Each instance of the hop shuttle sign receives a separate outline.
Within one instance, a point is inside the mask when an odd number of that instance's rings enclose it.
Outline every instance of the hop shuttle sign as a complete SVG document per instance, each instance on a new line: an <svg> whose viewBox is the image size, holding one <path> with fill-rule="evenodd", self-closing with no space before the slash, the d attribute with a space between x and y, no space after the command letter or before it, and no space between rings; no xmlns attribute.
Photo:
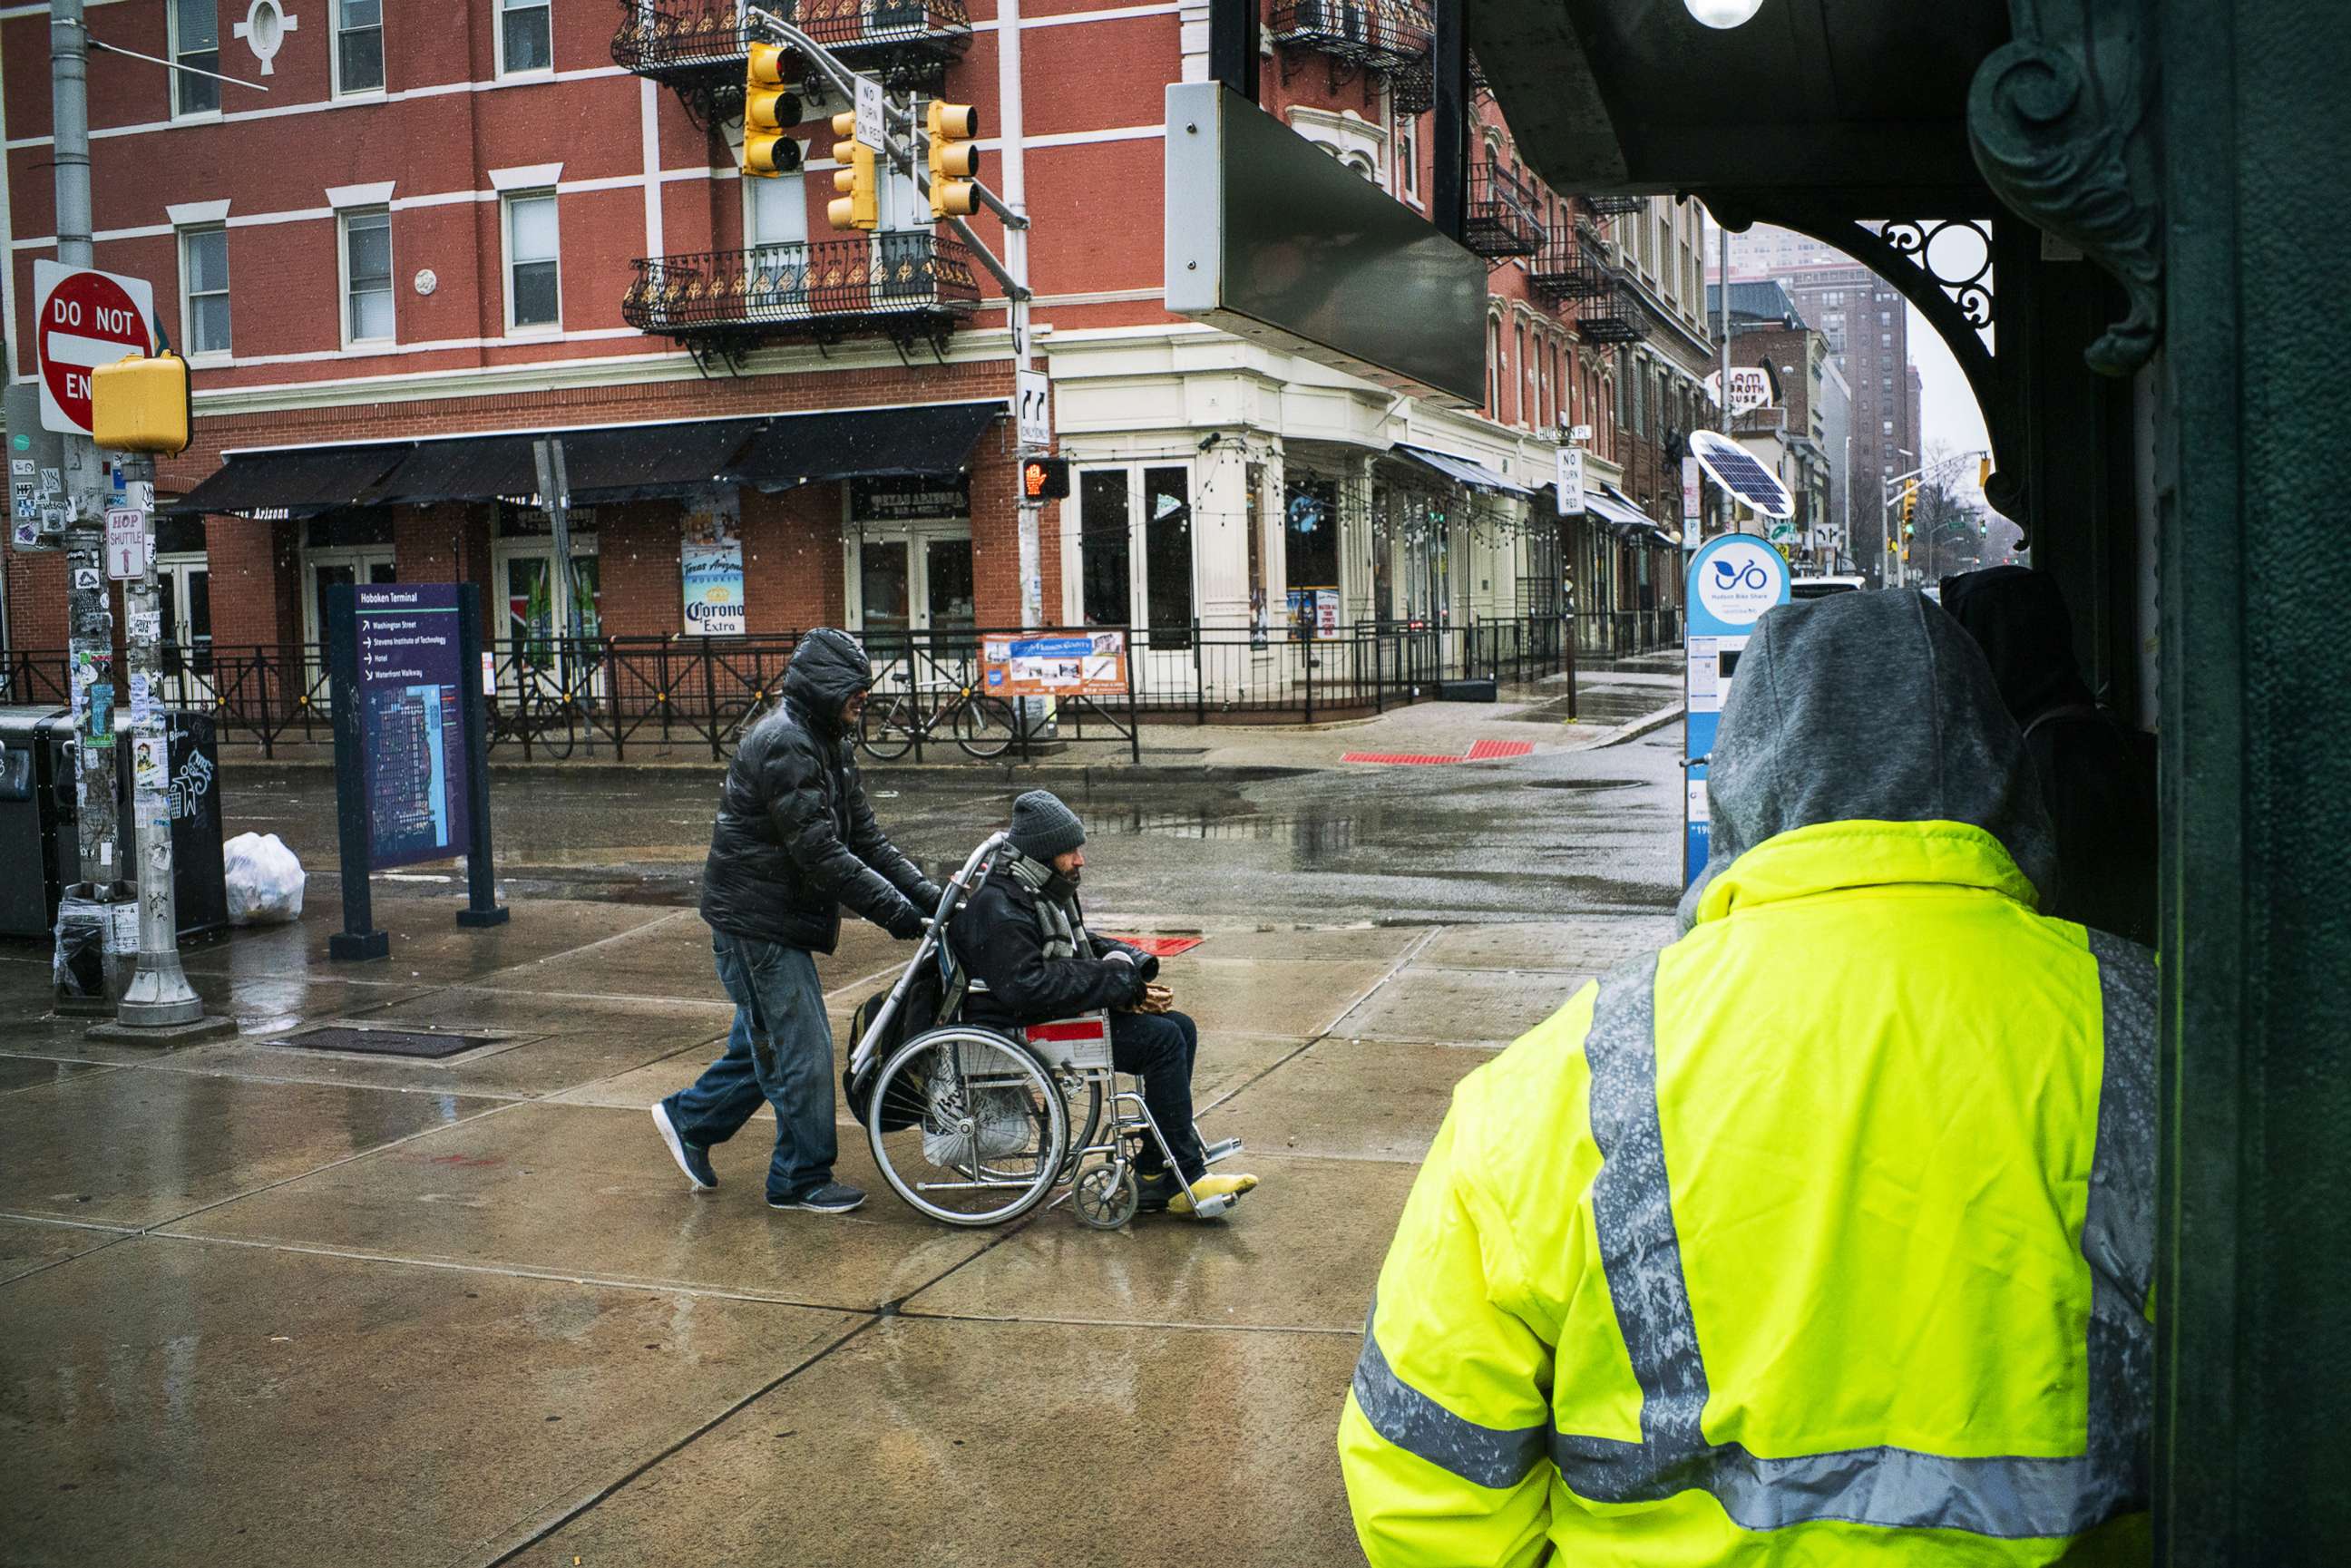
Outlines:
<svg viewBox="0 0 2351 1568"><path fill-rule="evenodd" d="M37 347L43 427L53 431L88 435L92 432L91 371L132 354L152 354L154 346L149 325L153 318L152 287L141 279L37 259L34 267L37 305Z"/></svg>

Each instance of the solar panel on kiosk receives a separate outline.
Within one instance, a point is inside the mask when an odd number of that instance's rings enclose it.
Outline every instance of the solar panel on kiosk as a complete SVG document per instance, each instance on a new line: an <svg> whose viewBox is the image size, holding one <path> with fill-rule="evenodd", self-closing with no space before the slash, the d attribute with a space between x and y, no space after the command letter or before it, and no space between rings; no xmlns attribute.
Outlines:
<svg viewBox="0 0 2351 1568"><path fill-rule="evenodd" d="M1735 494L1752 509L1767 517L1784 518L1793 516L1792 499L1782 481L1737 443L1715 432L1702 430L1691 432L1688 449L1720 486Z"/></svg>

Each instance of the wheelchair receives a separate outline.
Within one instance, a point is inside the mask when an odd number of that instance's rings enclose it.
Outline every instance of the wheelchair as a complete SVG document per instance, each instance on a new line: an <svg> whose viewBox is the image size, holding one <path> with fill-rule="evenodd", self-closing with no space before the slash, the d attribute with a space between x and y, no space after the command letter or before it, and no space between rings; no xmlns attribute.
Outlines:
<svg viewBox="0 0 2351 1568"><path fill-rule="evenodd" d="M946 938L954 919L1009 841L999 831L974 850L946 887L914 956L893 988L858 1009L855 1044L842 1079L849 1105L865 1126L876 1165L893 1193L915 1210L951 1226L998 1226L1028 1213L1065 1185L1075 1218L1091 1228L1119 1229L1134 1218L1141 1201L1135 1163L1147 1139L1181 1182L1163 1133L1134 1082L1123 1085L1113 1065L1109 1014L1100 1010L1019 1029L961 1022L962 1001L980 982L963 975ZM1199 1197L1185 1188L1204 1218L1226 1212L1235 1197ZM1211 1165L1241 1152L1238 1139L1203 1146Z"/></svg>

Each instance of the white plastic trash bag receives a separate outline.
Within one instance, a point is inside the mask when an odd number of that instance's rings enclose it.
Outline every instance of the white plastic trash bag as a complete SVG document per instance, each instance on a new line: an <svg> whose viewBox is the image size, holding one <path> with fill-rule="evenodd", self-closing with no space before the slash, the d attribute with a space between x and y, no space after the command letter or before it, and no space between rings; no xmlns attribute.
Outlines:
<svg viewBox="0 0 2351 1568"><path fill-rule="evenodd" d="M224 847L228 919L233 925L255 925L293 922L301 916L307 876L296 854L276 835L246 832L229 841Z"/></svg>

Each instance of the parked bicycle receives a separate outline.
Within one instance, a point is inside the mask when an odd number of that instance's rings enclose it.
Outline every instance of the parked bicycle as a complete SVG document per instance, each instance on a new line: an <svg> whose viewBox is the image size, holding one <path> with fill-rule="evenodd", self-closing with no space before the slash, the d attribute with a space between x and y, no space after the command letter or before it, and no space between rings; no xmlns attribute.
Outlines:
<svg viewBox="0 0 2351 1568"><path fill-rule="evenodd" d="M877 760L893 760L905 755L919 739L928 739L944 727L966 754L983 760L1001 755L1017 737L1017 718L1011 704L982 692L976 679L932 685L916 690L904 685L908 678L902 672L899 689L871 694L859 720L857 744Z"/></svg>
<svg viewBox="0 0 2351 1568"><path fill-rule="evenodd" d="M518 691L502 696L490 709L489 723L492 744L511 740L523 745L527 758L543 754L555 760L569 759L583 737L592 740L595 724L590 699L582 693L564 691L552 680L532 674L522 680Z"/></svg>

